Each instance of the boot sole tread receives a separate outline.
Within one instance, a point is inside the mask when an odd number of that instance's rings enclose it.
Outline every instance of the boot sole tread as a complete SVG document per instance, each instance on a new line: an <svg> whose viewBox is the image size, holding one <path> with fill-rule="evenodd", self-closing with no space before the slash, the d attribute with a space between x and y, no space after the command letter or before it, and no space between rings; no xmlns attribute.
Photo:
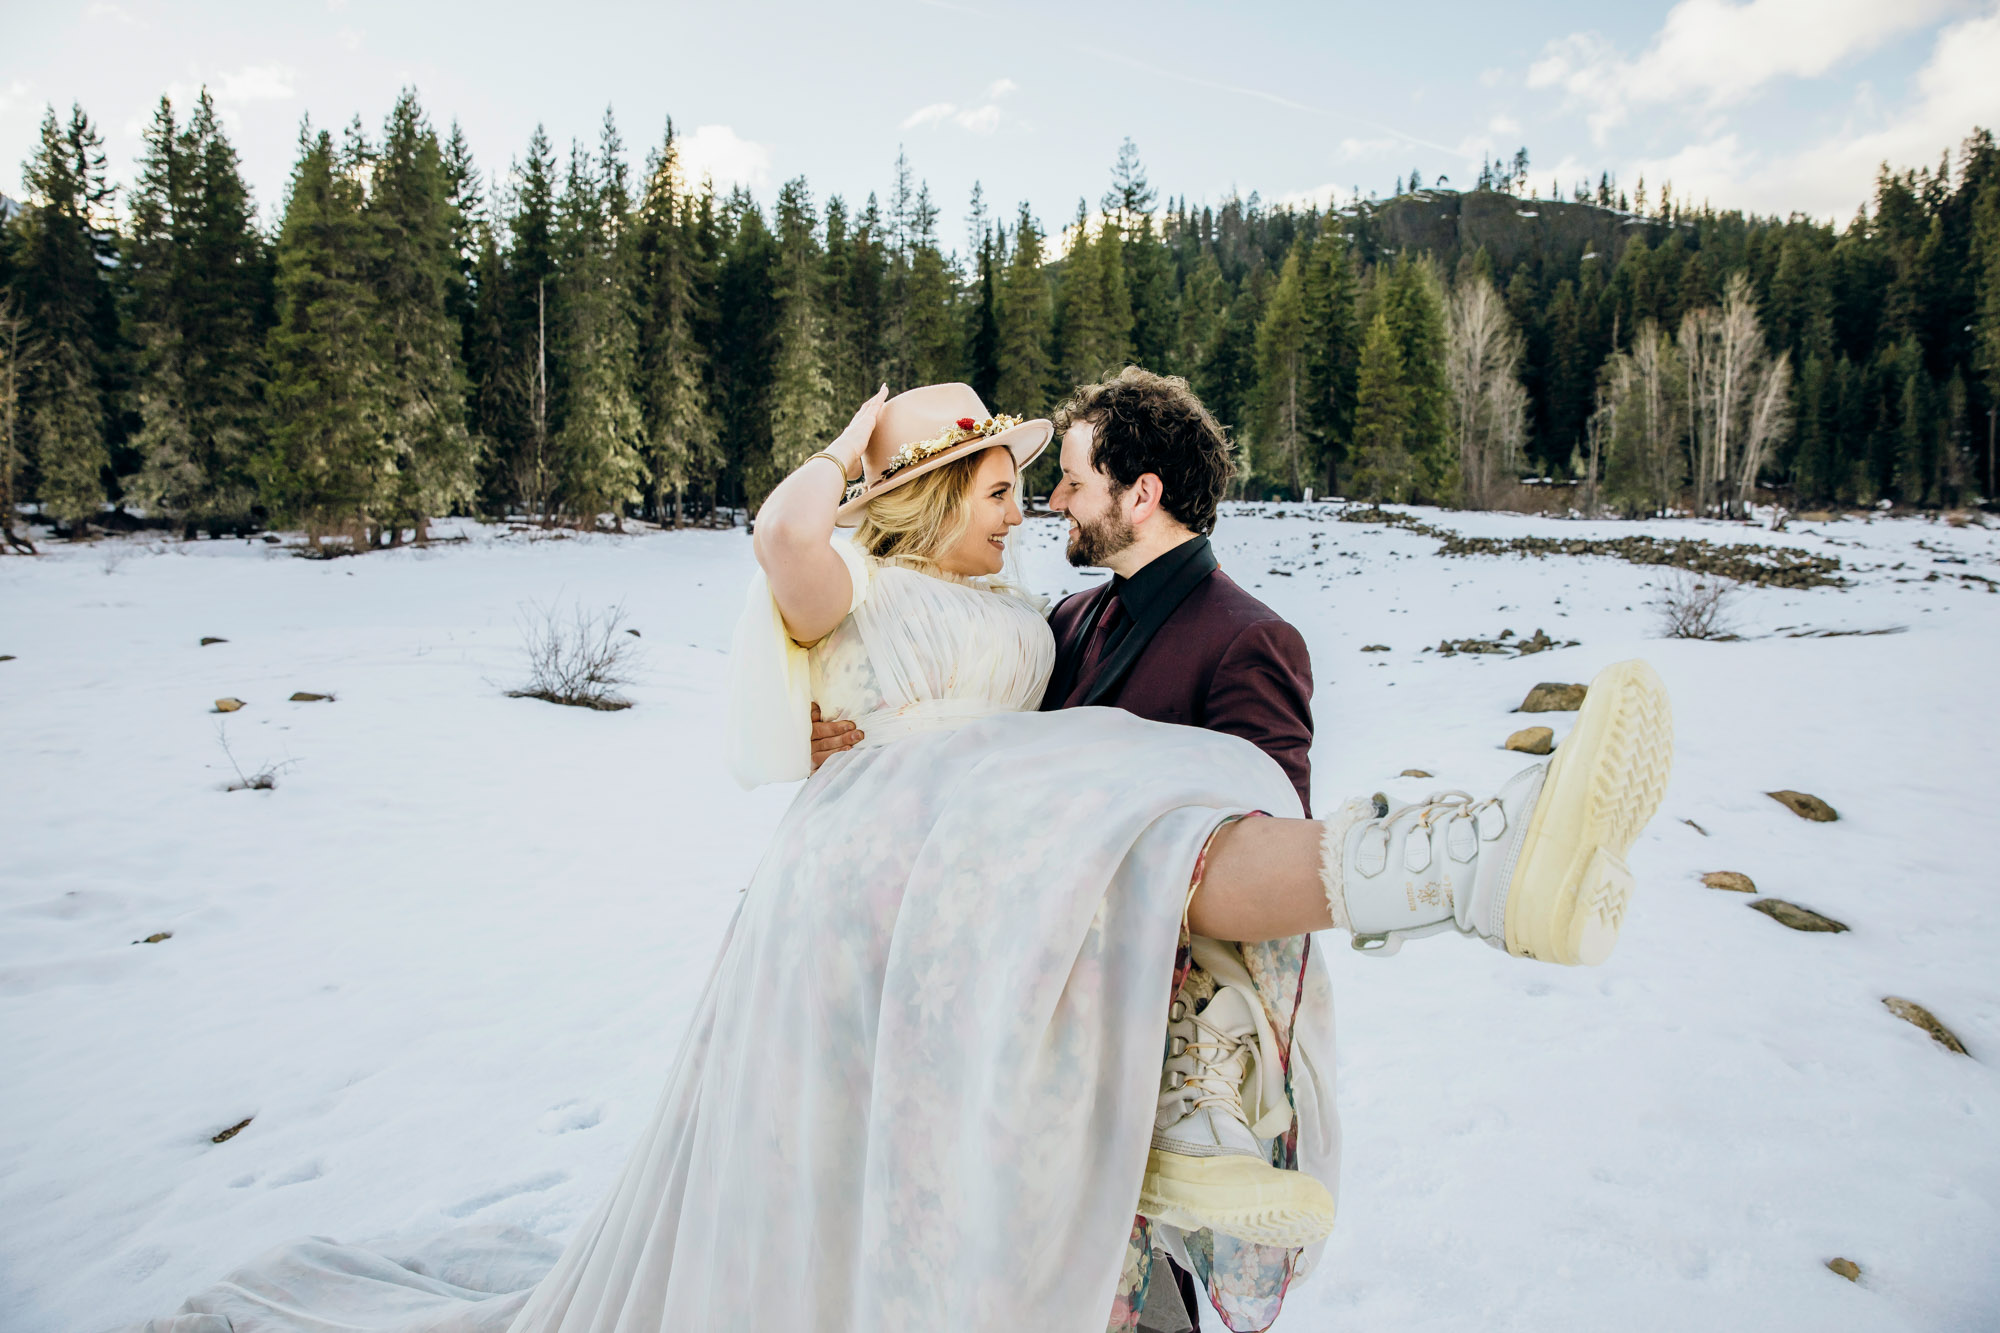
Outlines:
<svg viewBox="0 0 2000 1333"><path fill-rule="evenodd" d="M1662 801L1672 766L1672 713L1665 687L1649 664L1637 659L1608 666L1592 683L1576 725L1552 764L1542 796L1537 802L1508 893L1505 916L1505 942L1509 953L1568 965L1601 963L1615 944L1634 885L1623 858Z"/></svg>
<svg viewBox="0 0 2000 1333"><path fill-rule="evenodd" d="M1137 1212L1156 1221L1190 1231L1207 1229L1258 1244L1294 1249L1317 1242L1331 1233L1335 1218L1334 1200L1320 1180L1300 1172L1280 1169L1259 1160L1240 1156L1198 1159L1151 1152Z"/></svg>

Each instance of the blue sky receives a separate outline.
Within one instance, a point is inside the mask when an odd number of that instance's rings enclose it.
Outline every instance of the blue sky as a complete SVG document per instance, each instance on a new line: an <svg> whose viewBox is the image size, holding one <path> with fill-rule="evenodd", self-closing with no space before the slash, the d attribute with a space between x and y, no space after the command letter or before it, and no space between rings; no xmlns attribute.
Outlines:
<svg viewBox="0 0 2000 1333"><path fill-rule="evenodd" d="M302 114L336 126L357 114L377 126L401 85L414 84L440 126L459 120L488 173L503 172L540 121L558 144L594 136L609 103L636 163L671 114L697 164L770 200L782 180L804 173L818 198L888 190L899 145L935 194L947 244L962 243L967 196L976 179L999 211L1025 199L1048 226L1101 195L1121 138L1134 137L1156 187L1201 202L1256 190L1271 200L1389 192L1409 170L1470 185L1482 155L1529 147L1537 192L1611 169L1625 186L1671 180L1675 196L1767 212L1801 211L1844 220L1867 197L1877 162L1930 163L1975 125L2000 123L2000 0L1683 0L1677 4L1135 4L848 3L612 4L592 0L452 6L353 0L282 3L0 0L8 40L0 54L0 189L15 195L44 105L80 101L104 131L115 177L129 180L139 132L161 92L183 103L204 83L216 94L266 216L280 204Z"/></svg>

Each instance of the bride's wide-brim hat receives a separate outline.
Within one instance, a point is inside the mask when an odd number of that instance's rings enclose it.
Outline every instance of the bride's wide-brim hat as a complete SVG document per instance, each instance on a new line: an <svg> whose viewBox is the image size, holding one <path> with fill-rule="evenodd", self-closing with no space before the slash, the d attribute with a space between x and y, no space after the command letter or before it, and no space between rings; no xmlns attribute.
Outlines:
<svg viewBox="0 0 2000 1333"><path fill-rule="evenodd" d="M857 525L871 502L912 480L968 454L1003 445L1012 452L1018 474L1043 452L1053 434L1052 421L990 414L976 392L968 384L950 383L925 386L901 393L885 402L863 453L863 478L850 491L837 512L836 524L845 528Z"/></svg>

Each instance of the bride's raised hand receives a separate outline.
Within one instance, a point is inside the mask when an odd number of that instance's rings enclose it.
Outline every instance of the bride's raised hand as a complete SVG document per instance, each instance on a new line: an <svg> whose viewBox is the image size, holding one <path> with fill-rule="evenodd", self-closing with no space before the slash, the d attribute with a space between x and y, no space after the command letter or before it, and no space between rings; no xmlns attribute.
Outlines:
<svg viewBox="0 0 2000 1333"><path fill-rule="evenodd" d="M888 389L886 383L858 408L850 422L828 449L849 462L848 471L850 477L855 473L882 410L888 398Z"/></svg>

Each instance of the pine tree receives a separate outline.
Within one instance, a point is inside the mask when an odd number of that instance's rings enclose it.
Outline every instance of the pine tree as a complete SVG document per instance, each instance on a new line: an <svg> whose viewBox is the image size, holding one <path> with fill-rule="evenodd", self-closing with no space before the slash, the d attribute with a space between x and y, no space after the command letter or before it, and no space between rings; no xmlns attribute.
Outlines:
<svg viewBox="0 0 2000 1333"><path fill-rule="evenodd" d="M999 331L998 310L1001 266L1005 257L995 231L988 221L981 188L975 181L969 219L972 240L971 287L967 304L965 344L967 381L984 402L992 403L997 395Z"/></svg>
<svg viewBox="0 0 2000 1333"><path fill-rule="evenodd" d="M80 522L97 513L106 495L105 475L110 465L108 400L117 315L110 277L114 255L108 210L114 191L106 180L101 137L79 106L64 124L50 108L42 120L37 151L24 168L29 203L13 230L12 282L39 349L20 390L31 496L40 501L43 511L80 531Z"/></svg>
<svg viewBox="0 0 2000 1333"><path fill-rule="evenodd" d="M140 424L133 441L142 459L142 468L128 487L128 496L150 514L183 518L205 507L210 487L188 411L184 339L189 274L181 253L188 198L192 192L181 133L169 99L163 95L143 136L138 179L130 194L130 214L120 263L130 302L130 329L135 377L132 400Z"/></svg>
<svg viewBox="0 0 2000 1333"><path fill-rule="evenodd" d="M1975 286L1972 367L1983 382L1987 403L1984 425L1985 494L1990 498L2000 493L2000 476L1996 476L1996 442L2000 440L2000 173L1984 183L1976 199L1970 229L1970 257Z"/></svg>
<svg viewBox="0 0 2000 1333"><path fill-rule="evenodd" d="M1025 202L1017 215L997 303L998 342L995 400L988 404L996 411L1024 416L1040 415L1047 408L1052 394L1053 365L1050 353L1051 329L1051 297L1042 262L1042 235Z"/></svg>
<svg viewBox="0 0 2000 1333"><path fill-rule="evenodd" d="M392 544L399 543L405 523L424 541L429 519L469 504L475 492L477 454L466 421L461 329L451 312L461 279L459 248L466 228L453 202L457 187L445 153L411 89L404 90L390 113L374 166L366 217L374 234L376 311L385 345L384 377L386 446L394 463L395 483L386 503Z"/></svg>
<svg viewBox="0 0 2000 1333"><path fill-rule="evenodd" d="M481 319L486 343L479 358L480 378L475 391L480 432L493 442L495 467L488 480L489 491L545 520L551 515L557 481L553 458L554 404L559 397L561 364L551 353L560 320L561 285L558 279L555 163L552 147L538 124L524 158L516 163L505 215L507 242L500 266L505 278L496 319Z"/></svg>
<svg viewBox="0 0 2000 1333"><path fill-rule="evenodd" d="M1131 308L1123 273L1122 247L1116 225L1108 220L1093 232L1085 205L1079 201L1077 218L1070 231L1071 243L1063 262L1056 297L1054 321L1061 376L1072 385L1097 381L1115 373L1130 361Z"/></svg>
<svg viewBox="0 0 2000 1333"><path fill-rule="evenodd" d="M452 226L452 251L454 258L447 293L446 312L462 331L468 331L475 317L481 252L490 227L482 178L460 125L455 121L443 146L443 168L449 188L449 215Z"/></svg>
<svg viewBox="0 0 2000 1333"><path fill-rule="evenodd" d="M1450 431L1449 386L1445 375L1446 329L1440 285L1431 264L1401 257L1381 290L1381 313L1396 341L1408 420L1403 443L1414 467L1412 496L1434 501L1455 497L1459 489L1458 462Z"/></svg>
<svg viewBox="0 0 2000 1333"><path fill-rule="evenodd" d="M1132 139L1124 139L1113 172L1113 183L1101 202L1105 215L1114 220L1122 235L1123 277L1131 309L1131 357L1138 364L1161 374L1181 370L1174 355L1178 331L1172 256L1154 228L1157 191L1150 185Z"/></svg>
<svg viewBox="0 0 2000 1333"><path fill-rule="evenodd" d="M574 145L558 211L560 318L554 346L562 368L558 422L552 442L555 473L563 506L573 521L589 529L606 512L622 532L623 505L641 500L643 422L634 392L637 337L631 302L631 199L621 142L607 110L596 160L580 145Z"/></svg>
<svg viewBox="0 0 2000 1333"><path fill-rule="evenodd" d="M1246 280L1229 296L1204 360L1196 367L1192 383L1205 406L1233 436L1246 435L1252 422L1253 401L1256 387L1255 331L1262 312L1254 281Z"/></svg>
<svg viewBox="0 0 2000 1333"><path fill-rule="evenodd" d="M1417 488L1417 468L1409 444L1413 397L1404 366L1400 343L1385 311L1374 316L1363 342L1357 378L1356 422L1348 491L1355 496L1373 501L1404 502Z"/></svg>
<svg viewBox="0 0 2000 1333"><path fill-rule="evenodd" d="M20 473L21 386L39 358L39 349L13 292L0 288L0 540L14 551L32 554L36 550L29 539L17 531L17 478Z"/></svg>
<svg viewBox="0 0 2000 1333"><path fill-rule="evenodd" d="M885 294L888 281L888 252L879 208L872 194L858 214L852 215L837 196L827 202L825 290L828 371L836 405L856 404L868 397L888 378L884 338Z"/></svg>
<svg viewBox="0 0 2000 1333"><path fill-rule="evenodd" d="M335 149L330 133L301 130L301 154L293 172L276 249L276 320L266 340L269 377L265 396L268 449L261 465L263 498L279 520L301 523L318 548L329 535L344 534L356 545L371 544L393 467L386 436L386 406L381 373L385 352L373 285L378 266L372 231L363 215L363 176L368 167L364 142L351 132L344 149Z"/></svg>
<svg viewBox="0 0 2000 1333"><path fill-rule="evenodd" d="M777 342L771 390L771 445L767 467L760 472L753 489L753 503L830 439L834 426L832 384L824 366L825 340L821 293L822 252L815 236L817 222L804 178L794 178L781 189L776 212L777 265L775 279Z"/></svg>
<svg viewBox="0 0 2000 1333"><path fill-rule="evenodd" d="M649 158L647 183L639 210L635 240L638 320L638 393L645 430L644 456L655 517L678 527L684 520L686 489L695 475L709 471L716 460L714 426L707 381L709 354L698 338L705 267L694 234L694 201L685 189L671 120L661 147Z"/></svg>
<svg viewBox="0 0 2000 1333"><path fill-rule="evenodd" d="M1348 241L1334 215L1329 214L1302 253L1302 305L1305 324L1304 429L1317 450L1326 494L1337 493L1338 471L1353 430L1360 336L1356 318L1356 280Z"/></svg>
<svg viewBox="0 0 2000 1333"><path fill-rule="evenodd" d="M904 314L900 322L906 339L906 361L910 386L957 381L965 359L961 320L955 306L957 293L952 268L941 250L936 231L937 211L930 198L927 185L920 184L909 211L906 254L908 267L903 289Z"/></svg>
<svg viewBox="0 0 2000 1333"><path fill-rule="evenodd" d="M1312 474L1301 469L1305 446L1305 421L1307 333L1299 246L1288 255L1256 333L1258 420L1254 470L1285 485L1293 498L1299 497Z"/></svg>
<svg viewBox="0 0 2000 1333"><path fill-rule="evenodd" d="M715 321L710 344L714 351L724 467L718 482L719 499L745 505L751 500L750 485L768 464L771 453L772 385L776 347L775 307L776 243L753 199L739 187L723 202L716 225L720 250Z"/></svg>
<svg viewBox="0 0 2000 1333"><path fill-rule="evenodd" d="M1200 250L1187 273L1177 316L1174 351L1170 360L1176 371L1193 381L1199 378L1201 367L1213 345L1231 295L1212 250Z"/></svg>

